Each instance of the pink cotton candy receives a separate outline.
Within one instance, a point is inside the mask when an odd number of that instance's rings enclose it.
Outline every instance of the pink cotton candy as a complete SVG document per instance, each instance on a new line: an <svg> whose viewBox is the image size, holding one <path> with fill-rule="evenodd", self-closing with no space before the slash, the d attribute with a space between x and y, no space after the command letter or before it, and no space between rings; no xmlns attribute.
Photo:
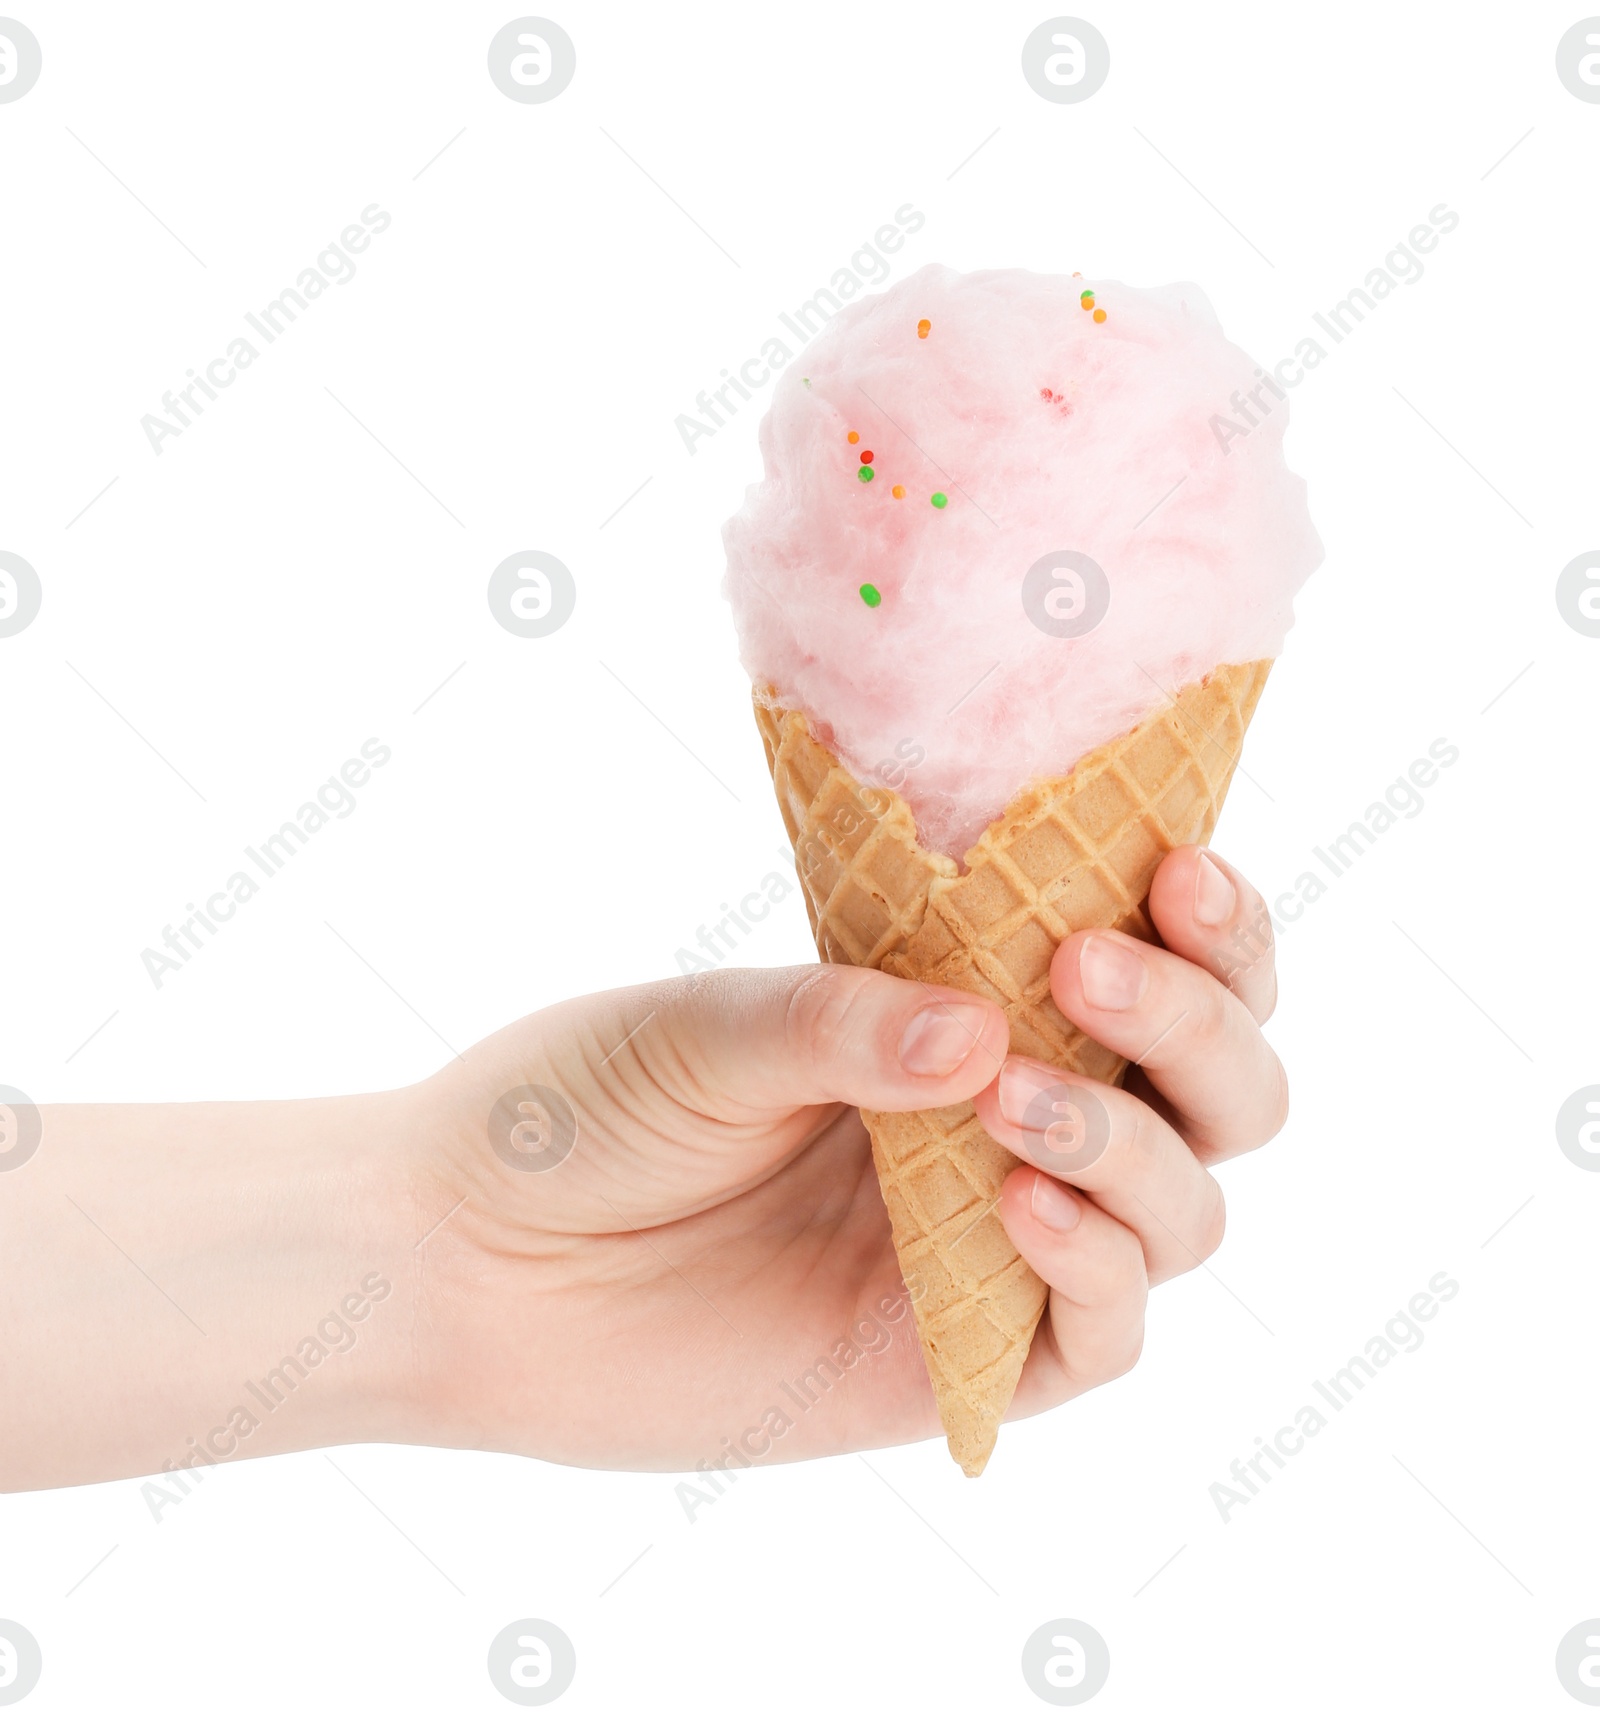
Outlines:
<svg viewBox="0 0 1600 1725"><path fill-rule="evenodd" d="M958 858L1028 782L1065 773L1088 751L1127 730L1180 688L1221 665L1277 656L1292 620L1292 596L1323 555L1306 507L1304 482L1286 469L1281 446L1289 408L1280 388L1225 338L1205 295L1187 283L1142 291L1120 283L1009 270L963 274L932 264L887 292L844 307L782 376L760 433L766 473L725 528L727 584L747 671L789 708L800 708L860 782L897 788L912 807L923 844ZM1098 324L1079 298L1086 289L1107 318ZM861 453L872 451L872 479L859 477Z"/></svg>

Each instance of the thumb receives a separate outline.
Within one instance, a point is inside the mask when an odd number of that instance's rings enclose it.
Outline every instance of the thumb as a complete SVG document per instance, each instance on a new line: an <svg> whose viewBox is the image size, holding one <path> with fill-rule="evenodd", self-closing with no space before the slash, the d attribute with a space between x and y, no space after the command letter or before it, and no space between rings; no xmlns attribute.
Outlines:
<svg viewBox="0 0 1600 1725"><path fill-rule="evenodd" d="M706 978L683 1005L696 1024L698 1045L712 1080L727 1097L760 1109L837 1102L889 1112L944 1106L975 1096L993 1081L1008 1052L1009 1026L1000 1006L967 992L888 976L874 970L838 965L819 965L777 970L722 971Z"/></svg>

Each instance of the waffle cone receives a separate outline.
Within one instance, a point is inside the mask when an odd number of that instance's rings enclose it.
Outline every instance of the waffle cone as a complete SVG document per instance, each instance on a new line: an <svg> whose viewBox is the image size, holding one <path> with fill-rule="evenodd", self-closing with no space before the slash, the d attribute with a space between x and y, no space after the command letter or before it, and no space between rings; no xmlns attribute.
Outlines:
<svg viewBox="0 0 1600 1725"><path fill-rule="evenodd" d="M1050 998L1049 967L1058 944L1077 928L1111 928L1154 940L1144 905L1156 866L1173 847L1209 841L1271 661L1219 667L1117 739L1089 753L1065 776L1025 787L967 854L964 873L951 858L920 846L911 809L896 792L861 786L814 733L805 718L756 691L756 714L822 960L880 968L897 976L968 990L1000 1003L1010 1024L1010 1050L1107 1082L1119 1082L1126 1063L1069 1023ZM982 1473L1022 1371L1047 1297L1046 1285L1016 1251L995 1212L1001 1184L1018 1161L984 1132L969 1101L945 1108L896 1115L863 1110L897 1253L952 1456L970 1477Z"/></svg>

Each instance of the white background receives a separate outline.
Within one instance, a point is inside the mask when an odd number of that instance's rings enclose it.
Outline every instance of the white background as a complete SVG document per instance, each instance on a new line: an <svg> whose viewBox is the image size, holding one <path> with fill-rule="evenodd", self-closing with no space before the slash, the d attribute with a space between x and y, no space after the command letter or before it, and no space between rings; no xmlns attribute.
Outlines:
<svg viewBox="0 0 1600 1725"><path fill-rule="evenodd" d="M592 1474L495 1456L367 1448L337 1458L414 1546L314 1454L223 1467L157 1526L132 1481L0 1501L0 1609L44 1644L46 1677L17 1717L508 1718L483 1656L511 1618L553 1618L579 1648L567 1718L1046 1717L1019 1675L1021 1643L1046 1618L1087 1619L1111 1645L1112 1679L1089 1709L1103 1720L1581 1717L1553 1675L1558 1638L1600 1609L1593 1433L1598 1179L1560 1155L1557 1106L1599 1075L1592 756L1600 643L1566 626L1553 603L1557 571L1597 542L1594 189L1600 114L1558 83L1553 55L1577 8L1091 6L1113 56L1106 86L1083 105L1047 104L1021 78L1020 47L1047 7L866 4L690 9L559 0L579 70L551 104L513 104L486 76L487 42L517 11L489 6L25 7L45 73L0 119L4 330L0 543L40 571L43 611L0 649L5 969L0 1078L41 1100L290 1096L399 1085L541 1002L676 970L674 953L775 866L782 838L723 601L719 528L757 472L757 403L689 457L672 424L907 201L928 220L895 260L895 279L928 261L1201 282L1233 339L1270 365L1441 201L1460 227L1294 394L1288 450L1328 550L1257 718L1217 846L1276 894L1440 736L1460 762L1282 937L1283 1005L1271 1030L1295 1085L1294 1118L1275 1146L1225 1171L1231 1233L1214 1264L1155 1295L1144 1362L1113 1388L1006 1433L984 1479L966 1482L936 1441L872 1458L892 1492L853 1456L750 1474L691 1526L667 1476ZM395 757L334 824L159 993L138 954L372 735ZM139 423L375 200L393 226L200 421L153 456ZM1225 1526L1207 1492L1440 1270L1462 1291L1330 1428ZM573 621L544 641L503 632L484 602L489 570L523 547L561 557L578 582ZM755 965L811 956L797 894L740 951Z"/></svg>

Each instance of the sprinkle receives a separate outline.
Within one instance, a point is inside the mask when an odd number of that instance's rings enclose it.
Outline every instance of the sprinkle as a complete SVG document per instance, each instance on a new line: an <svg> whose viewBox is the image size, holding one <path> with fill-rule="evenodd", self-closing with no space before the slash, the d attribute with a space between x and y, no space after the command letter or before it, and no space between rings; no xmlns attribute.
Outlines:
<svg viewBox="0 0 1600 1725"><path fill-rule="evenodd" d="M1080 303L1084 309L1089 309L1093 307L1095 297L1092 290L1084 290L1080 296Z"/></svg>
<svg viewBox="0 0 1600 1725"><path fill-rule="evenodd" d="M1102 309L1096 309L1093 314L1093 320L1097 323L1104 323L1107 319L1107 313Z"/></svg>
<svg viewBox="0 0 1600 1725"><path fill-rule="evenodd" d="M939 492L935 492L932 496L930 501L935 508L943 509L946 505L948 500L946 494Z"/></svg>
<svg viewBox="0 0 1600 1725"><path fill-rule="evenodd" d="M870 583L862 585L859 591L862 598L869 608L875 608L881 603L881 595L878 589Z"/></svg>
<svg viewBox="0 0 1600 1725"><path fill-rule="evenodd" d="M891 489L891 495L897 499L902 499L905 495L905 487L900 484L896 484Z"/></svg>
<svg viewBox="0 0 1600 1725"><path fill-rule="evenodd" d="M852 430L847 433L847 441L851 444L857 444L860 440L860 434L856 431Z"/></svg>
<svg viewBox="0 0 1600 1725"><path fill-rule="evenodd" d="M1072 272L1073 279L1082 279L1082 273L1080 270Z"/></svg>
<svg viewBox="0 0 1600 1725"><path fill-rule="evenodd" d="M869 450L861 452L860 460L863 465L870 465L874 460L873 452Z"/></svg>
<svg viewBox="0 0 1600 1725"><path fill-rule="evenodd" d="M931 321L925 318L918 321L917 332L919 339L926 339L930 333L931 327Z"/></svg>
<svg viewBox="0 0 1600 1725"><path fill-rule="evenodd" d="M863 482L870 482L874 476L874 471L872 467L867 465L862 465L858 471L858 478Z"/></svg>

